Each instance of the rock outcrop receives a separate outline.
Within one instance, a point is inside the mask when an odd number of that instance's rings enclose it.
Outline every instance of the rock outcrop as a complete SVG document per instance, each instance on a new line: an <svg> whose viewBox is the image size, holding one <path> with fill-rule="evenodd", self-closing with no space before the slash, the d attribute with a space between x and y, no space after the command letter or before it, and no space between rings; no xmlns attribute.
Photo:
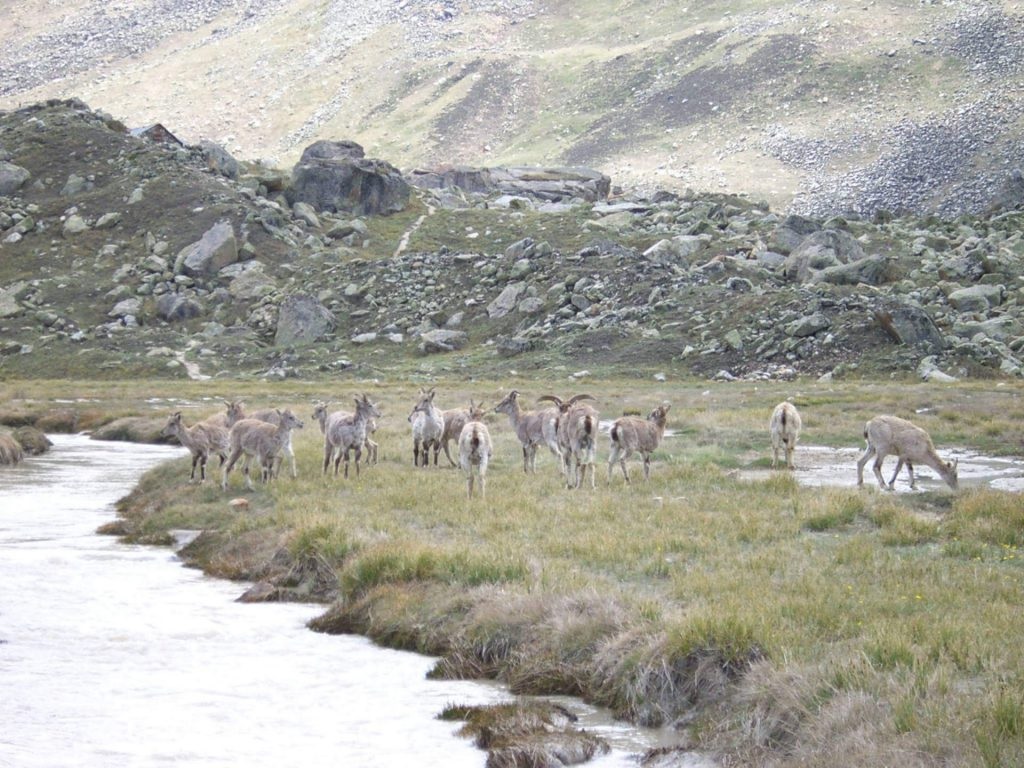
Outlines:
<svg viewBox="0 0 1024 768"><path fill-rule="evenodd" d="M345 212L360 216L393 214L404 210L409 200L409 186L398 169L385 161L365 158L362 147L354 142L318 141L305 150L300 160L293 168L291 185L286 191L288 203L305 202L322 211Z"/></svg>

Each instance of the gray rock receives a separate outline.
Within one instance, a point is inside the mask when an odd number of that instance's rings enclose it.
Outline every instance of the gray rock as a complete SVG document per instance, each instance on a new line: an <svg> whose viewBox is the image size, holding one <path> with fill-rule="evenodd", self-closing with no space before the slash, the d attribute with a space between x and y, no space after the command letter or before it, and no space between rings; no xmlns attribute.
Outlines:
<svg viewBox="0 0 1024 768"><path fill-rule="evenodd" d="M31 178L31 174L27 169L6 161L0 161L0 196L11 196L16 194L26 183Z"/></svg>
<svg viewBox="0 0 1024 768"><path fill-rule="evenodd" d="M743 343L742 338L738 330L734 329L726 333L724 340L727 346L734 351L743 351ZM809 334L801 334L805 336Z"/></svg>
<svg viewBox="0 0 1024 768"><path fill-rule="evenodd" d="M847 232L840 230L823 230L807 236L787 258L783 265L783 272L788 279L803 283L811 279L817 271L863 259L864 253L859 243Z"/></svg>
<svg viewBox="0 0 1024 768"><path fill-rule="evenodd" d="M24 309L21 305L18 300L27 287L27 283L19 282L8 287L8 288L0 290L0 319L14 317L22 313Z"/></svg>
<svg viewBox="0 0 1024 768"><path fill-rule="evenodd" d="M591 202L607 199L612 183L609 177L595 170L583 167L544 167L528 166L487 168L457 166L435 169L416 169L408 175L409 184L426 189L441 189L456 188L473 193L521 196L544 201L555 202L577 199Z"/></svg>
<svg viewBox="0 0 1024 768"><path fill-rule="evenodd" d="M932 352L941 352L946 346L945 338L927 311L916 305L894 302L884 305L875 312L875 319L895 343L919 347Z"/></svg>
<svg viewBox="0 0 1024 768"><path fill-rule="evenodd" d="M239 179L239 163L227 150L214 142L204 139L199 144L200 150L207 164L208 170L231 179Z"/></svg>
<svg viewBox="0 0 1024 768"><path fill-rule="evenodd" d="M499 356L504 357L512 357L535 349L535 344L533 340L522 337L517 336L513 337L507 337L499 339L496 345L496 350Z"/></svg>
<svg viewBox="0 0 1024 768"><path fill-rule="evenodd" d="M513 311L526 290L526 285L521 282L515 282L506 286L499 295L487 307L488 316L492 319L501 318Z"/></svg>
<svg viewBox="0 0 1024 768"><path fill-rule="evenodd" d="M129 315L139 315L142 308L142 300L138 298L133 297L121 300L107 313L109 317L123 317Z"/></svg>
<svg viewBox="0 0 1024 768"><path fill-rule="evenodd" d="M729 290L742 293L752 292L754 285L748 278L735 277L731 277L726 280L725 287Z"/></svg>
<svg viewBox="0 0 1024 768"><path fill-rule="evenodd" d="M306 294L299 294L287 297L279 309L275 339L277 346L310 344L334 332L337 323L335 316L314 297Z"/></svg>
<svg viewBox="0 0 1024 768"><path fill-rule="evenodd" d="M157 299L156 308L157 316L161 319L168 322L182 322L202 315L204 310L201 304L193 298L173 293L165 293Z"/></svg>
<svg viewBox="0 0 1024 768"><path fill-rule="evenodd" d="M544 308L545 304L544 300L539 297L527 297L517 304L519 313L526 315L533 315L541 312Z"/></svg>
<svg viewBox="0 0 1024 768"><path fill-rule="evenodd" d="M434 329L420 334L421 342L419 346L420 351L426 354L448 352L460 349L468 342L468 335L462 331L443 329Z"/></svg>
<svg viewBox="0 0 1024 768"><path fill-rule="evenodd" d="M78 214L73 214L66 219L63 226L62 231L64 237L68 237L76 235L89 229L88 223Z"/></svg>
<svg viewBox="0 0 1024 768"><path fill-rule="evenodd" d="M936 364L934 356L929 356L922 359L916 370L923 380L932 382L945 383L957 382L956 378L940 370Z"/></svg>
<svg viewBox="0 0 1024 768"><path fill-rule="evenodd" d="M803 317L788 324L785 328L785 332L790 336L799 338L813 335L829 327L831 323L827 317L820 313L814 313L814 314Z"/></svg>
<svg viewBox="0 0 1024 768"><path fill-rule="evenodd" d="M238 261L238 246L231 223L223 221L215 224L205 233L200 240L185 247L178 254L175 260L175 273L196 277L214 274L225 267Z"/></svg>
<svg viewBox="0 0 1024 768"><path fill-rule="evenodd" d="M526 258L523 258L516 261L513 265L510 271L510 275L513 280L520 280L528 275L532 270L532 265L530 260Z"/></svg>
<svg viewBox="0 0 1024 768"><path fill-rule="evenodd" d="M681 235L668 239L663 239L644 251L642 255L645 259L661 264L676 264L684 267L688 265L691 258L700 252L711 239L709 235Z"/></svg>
<svg viewBox="0 0 1024 768"><path fill-rule="evenodd" d="M363 345L375 342L379 336L374 332L366 332L368 333L357 334L351 338L351 343L358 345Z"/></svg>
<svg viewBox="0 0 1024 768"><path fill-rule="evenodd" d="M1003 285L993 285L979 284L956 290L949 294L948 299L951 305L960 312L983 312L1002 303L1004 289Z"/></svg>
<svg viewBox="0 0 1024 768"><path fill-rule="evenodd" d="M816 221L796 215L790 215L775 229L770 239L769 245L770 249L783 255L788 255L798 248L808 235L821 230L821 225Z"/></svg>
<svg viewBox="0 0 1024 768"><path fill-rule="evenodd" d="M232 266L242 267L228 285L229 294L234 298L244 300L254 300L272 293L276 288L275 282L265 274L263 264L255 260ZM221 271L220 275L224 275L230 267Z"/></svg>
<svg viewBox="0 0 1024 768"><path fill-rule="evenodd" d="M1002 316L979 322L956 323L952 331L960 337L971 338L980 333L987 337L1004 343L1024 332L1024 326L1019 319L1010 316Z"/></svg>
<svg viewBox="0 0 1024 768"><path fill-rule="evenodd" d="M385 161L365 158L361 147L353 142L319 141L308 147L293 169L291 187L285 192L288 203L307 202L318 210L336 212L342 211L360 215L390 214L404 210L408 203L411 188L397 169Z"/></svg>
<svg viewBox="0 0 1024 768"><path fill-rule="evenodd" d="M96 222L94 228L100 230L113 228L122 221L122 214L117 212L109 212L102 215Z"/></svg>
<svg viewBox="0 0 1024 768"><path fill-rule="evenodd" d="M878 285L884 282L889 265L888 259L880 255L871 256L843 265L838 265L826 268L817 273L813 278L813 282L821 282L839 285L855 285L859 284Z"/></svg>
<svg viewBox="0 0 1024 768"><path fill-rule="evenodd" d="M92 186L86 179L72 172L69 176L60 193L64 197L74 197Z"/></svg>
<svg viewBox="0 0 1024 768"><path fill-rule="evenodd" d="M300 201L294 204L293 209L293 213L296 218L304 222L311 227L317 229L321 229L321 223L316 214L315 210L310 204Z"/></svg>

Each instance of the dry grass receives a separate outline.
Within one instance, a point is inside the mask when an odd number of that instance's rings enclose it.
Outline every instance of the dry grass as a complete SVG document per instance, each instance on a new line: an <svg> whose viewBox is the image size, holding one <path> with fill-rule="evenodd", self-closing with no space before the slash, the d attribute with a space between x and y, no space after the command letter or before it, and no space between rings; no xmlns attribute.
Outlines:
<svg viewBox="0 0 1024 768"><path fill-rule="evenodd" d="M0 466L5 465L13 465L18 463L25 457L21 446L12 435L4 433L0 433Z"/></svg>
<svg viewBox="0 0 1024 768"><path fill-rule="evenodd" d="M407 414L419 384L342 386L318 384L198 386L175 397L242 397L252 406L287 405L307 419L316 399L340 399L366 389L382 406L379 464L346 481L320 475L321 438L310 424L295 435L300 480L282 479L248 494L249 510L238 510L216 486L188 487L185 462L155 469L125 506L128 526L143 539L177 527L210 530L192 546L195 562L222 576L271 580L299 597L338 598L316 629L367 634L383 644L439 655L435 676L494 676L508 681L516 691L576 693L641 723L689 722L696 743L742 765L1012 765L1024 752L1021 633L1024 587L1018 550L1024 527L1019 494L985 490L893 496L871 489L805 489L784 472L755 471L751 482L732 470L759 468L770 453L766 421L774 403L791 396L803 414L805 442L859 447L863 422L880 411L908 415L931 431L937 445L1010 450L1021 445L1022 386L936 388L910 383L674 384L587 381L604 419L666 400L673 402L672 435L655 455L651 482L567 492L550 455L541 455L537 476L523 476L519 446L504 417L488 415L495 446L487 502L465 500L458 470L413 468ZM511 386L530 396L585 388L581 384L514 382L436 383L442 406L481 399L492 405ZM140 412L169 411L170 403L145 404L152 392L141 385L135 393L121 392L119 410L137 400ZM213 399L196 416L217 410Z"/></svg>

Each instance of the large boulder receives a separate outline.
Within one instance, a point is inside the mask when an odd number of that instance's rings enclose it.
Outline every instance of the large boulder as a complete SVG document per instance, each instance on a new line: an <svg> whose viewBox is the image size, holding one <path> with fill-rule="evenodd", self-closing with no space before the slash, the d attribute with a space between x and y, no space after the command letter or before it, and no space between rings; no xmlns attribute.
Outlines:
<svg viewBox="0 0 1024 768"><path fill-rule="evenodd" d="M425 354L448 352L460 349L468 342L468 335L464 331L441 329L434 329L421 334L421 342L419 346L420 351Z"/></svg>
<svg viewBox="0 0 1024 768"><path fill-rule="evenodd" d="M873 255L849 263L828 267L820 271L812 278L814 282L823 282L838 285L856 285L860 284L873 285L879 285L884 282L889 268L889 259L882 255Z"/></svg>
<svg viewBox="0 0 1024 768"><path fill-rule="evenodd" d="M205 139L200 142L200 150L207 164L207 168L212 172L233 179L239 179L239 163L228 151L218 144Z"/></svg>
<svg viewBox="0 0 1024 768"><path fill-rule="evenodd" d="M895 343L918 347L934 353L942 351L946 345L945 338L928 312L919 306L894 301L885 304L874 313L876 321Z"/></svg>
<svg viewBox="0 0 1024 768"><path fill-rule="evenodd" d="M365 158L361 147L353 142L319 141L308 147L293 169L291 186L285 193L289 203L305 202L322 211L346 212L358 215L387 215L404 210L408 203L410 188L398 169L383 160Z"/></svg>
<svg viewBox="0 0 1024 768"><path fill-rule="evenodd" d="M298 294L287 297L282 303L279 310L274 344L281 346L290 346L310 344L334 332L337 324L335 316L319 301L313 296L305 294Z"/></svg>
<svg viewBox="0 0 1024 768"><path fill-rule="evenodd" d="M489 318L494 319L501 318L513 311L526 290L526 283L518 282L508 284L497 297L487 306L487 310Z"/></svg>
<svg viewBox="0 0 1024 768"><path fill-rule="evenodd" d="M598 171L584 167L560 167L520 166L485 168L458 166L443 166L433 169L416 169L409 173L408 180L414 186L431 189L444 189L457 188L471 193L503 195L555 202L576 199L594 202L607 199L611 186L611 178Z"/></svg>
<svg viewBox="0 0 1024 768"><path fill-rule="evenodd" d="M156 311L158 317L167 322L180 322L189 320L202 315L204 311L203 307L196 299L178 294L166 293L157 298Z"/></svg>
<svg viewBox="0 0 1024 768"><path fill-rule="evenodd" d="M185 247L176 255L174 271L194 277L206 276L215 274L220 270L238 261L238 247L232 224L225 221L214 224L199 240Z"/></svg>
<svg viewBox="0 0 1024 768"><path fill-rule="evenodd" d="M949 303L957 310L963 312L985 312L992 307L999 306L1003 301L1004 285L979 284L953 291L948 297Z"/></svg>
<svg viewBox="0 0 1024 768"><path fill-rule="evenodd" d="M804 238L797 248L790 253L783 265L783 272L788 279L803 283L813 279L821 270L861 260L865 255L859 242L848 231L828 229L815 232Z"/></svg>
<svg viewBox="0 0 1024 768"><path fill-rule="evenodd" d="M21 189L31 176L30 172L26 169L22 167L6 161L0 161L0 196L8 196L13 195Z"/></svg>

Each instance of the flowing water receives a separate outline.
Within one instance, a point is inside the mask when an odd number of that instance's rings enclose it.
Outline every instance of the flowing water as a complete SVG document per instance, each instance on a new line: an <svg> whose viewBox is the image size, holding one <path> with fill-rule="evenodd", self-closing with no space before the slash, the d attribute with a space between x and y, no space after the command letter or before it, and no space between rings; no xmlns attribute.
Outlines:
<svg viewBox="0 0 1024 768"><path fill-rule="evenodd" d="M114 516L113 503L133 486L143 472L161 460L182 455L181 449L92 441L80 436L55 436L51 453L0 469L0 764L3 768L157 766L375 766L484 766L485 754L454 733L460 725L435 719L447 703L486 704L511 699L501 686L474 682L425 680L433 658L379 648L361 637L317 635L304 626L322 607L296 604L241 604L233 601L244 587L184 568L169 549L125 545L93 531ZM609 739L614 750L589 766L636 766L636 755L667 736L614 722L604 712L570 700L584 727Z"/></svg>

